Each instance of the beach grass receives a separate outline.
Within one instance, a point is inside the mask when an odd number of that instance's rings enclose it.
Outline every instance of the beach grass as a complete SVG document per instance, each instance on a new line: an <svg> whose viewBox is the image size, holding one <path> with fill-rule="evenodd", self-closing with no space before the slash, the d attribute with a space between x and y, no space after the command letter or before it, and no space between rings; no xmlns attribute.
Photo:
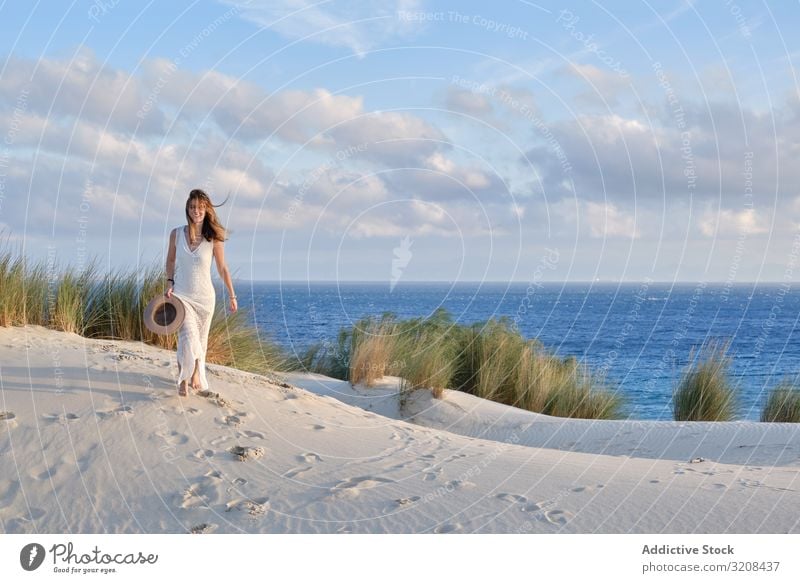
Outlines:
<svg viewBox="0 0 800 583"><path fill-rule="evenodd" d="M800 423L800 389L787 380L781 383L770 392L760 417L761 422Z"/></svg>
<svg viewBox="0 0 800 583"><path fill-rule="evenodd" d="M165 273L162 267L155 265L100 274L94 258L80 270L72 266L60 270L54 257L32 264L26 262L23 256L4 245L0 252L0 327L38 325L91 338L140 341L173 351L177 346L177 334L165 335L154 334L143 325L143 310L152 298L164 292ZM289 357L273 340L259 335L258 330L250 324L243 309L227 315L221 301L217 301L208 338L207 362L225 365L260 374L272 371L296 370L299 366L297 360Z"/></svg>
<svg viewBox="0 0 800 583"><path fill-rule="evenodd" d="M445 389L460 390L482 398L554 416L602 419L619 417L623 402L620 394L605 387L599 378L573 358L561 358L547 352L538 340L525 340L506 317L469 325L456 324L446 309L440 308L428 317L398 320L390 313L356 322L352 329L341 329L337 342L318 343L310 348L302 360L308 370L369 386L384 375L401 376L400 397L418 389L430 389L435 398L441 398Z"/></svg>
<svg viewBox="0 0 800 583"><path fill-rule="evenodd" d="M390 317L383 317L379 319L369 318L360 322L354 327L350 336L350 342L349 381L354 384L362 384L366 386L373 386L375 381L392 372L393 355L397 354L399 337L396 322Z"/></svg>
<svg viewBox="0 0 800 583"><path fill-rule="evenodd" d="M684 372L680 381L673 394L673 413L675 421L729 421L734 419L736 406L734 389L731 384L728 373L730 359L727 355L727 345L713 343L701 349L701 355L705 356L703 360L690 363Z"/></svg>

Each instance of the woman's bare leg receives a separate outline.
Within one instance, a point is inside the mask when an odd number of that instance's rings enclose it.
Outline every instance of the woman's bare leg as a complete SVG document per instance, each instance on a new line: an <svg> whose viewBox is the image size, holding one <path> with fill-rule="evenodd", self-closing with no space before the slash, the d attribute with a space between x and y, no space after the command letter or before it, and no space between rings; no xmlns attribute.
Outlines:
<svg viewBox="0 0 800 583"><path fill-rule="evenodd" d="M182 381L179 386L178 393L181 396L187 396L188 393L186 384L186 380ZM178 362L178 369L179 377L181 370L181 365L179 360Z"/></svg>
<svg viewBox="0 0 800 583"><path fill-rule="evenodd" d="M198 390L202 387L200 387L199 363L199 359L195 359L195 366L193 374L191 380L191 385L194 390Z"/></svg>

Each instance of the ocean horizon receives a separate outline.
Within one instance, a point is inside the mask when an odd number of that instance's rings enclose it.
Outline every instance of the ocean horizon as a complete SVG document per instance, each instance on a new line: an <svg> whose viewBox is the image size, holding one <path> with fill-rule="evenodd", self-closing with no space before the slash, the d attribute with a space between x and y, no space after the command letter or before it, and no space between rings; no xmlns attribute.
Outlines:
<svg viewBox="0 0 800 583"><path fill-rule="evenodd" d="M625 399L624 417L637 419L672 420L671 396L683 370L705 344L714 341L729 342L730 378L737 390L737 419L757 421L767 393L782 380L795 378L800 370L800 356L796 334L800 301L787 282L733 283L691 282L462 282L398 281L393 288L389 282L359 281L274 282L237 280L239 307L247 310L260 333L298 356L315 343L334 342L339 331L365 317L391 312L401 319L431 316L438 307L446 308L455 323L466 324L507 317L526 338L538 338L547 349L562 357L574 356L605 379L609 387L621 390ZM219 282L215 281L219 295L222 291Z"/></svg>

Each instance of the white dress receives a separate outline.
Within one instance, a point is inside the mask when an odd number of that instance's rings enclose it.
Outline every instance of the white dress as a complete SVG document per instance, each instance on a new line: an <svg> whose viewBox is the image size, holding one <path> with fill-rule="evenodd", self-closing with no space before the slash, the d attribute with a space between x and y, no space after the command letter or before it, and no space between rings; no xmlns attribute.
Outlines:
<svg viewBox="0 0 800 583"><path fill-rule="evenodd" d="M216 300L215 291L212 284L210 267L213 254L213 242L201 237L201 242L194 252L190 250L187 240L187 226L176 228L176 261L174 278L173 295L183 302L185 309L185 319L178 332L177 355L179 370L178 387L183 380L187 380L187 389L195 367L195 359L199 360L199 374L201 390L209 390L205 366L208 337Z"/></svg>

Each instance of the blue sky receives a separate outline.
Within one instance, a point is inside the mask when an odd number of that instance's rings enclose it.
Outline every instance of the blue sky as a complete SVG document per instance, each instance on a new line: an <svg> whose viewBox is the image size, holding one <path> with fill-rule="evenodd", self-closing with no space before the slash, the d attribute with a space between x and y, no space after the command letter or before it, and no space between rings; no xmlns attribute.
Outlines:
<svg viewBox="0 0 800 583"><path fill-rule="evenodd" d="M0 229L31 258L56 254L60 263L81 266L90 255L112 268L163 262L168 230L184 222L182 207L190 188L206 187L216 202L231 198L218 212L232 232L225 253L238 278L271 280L530 281L792 281L800 222L800 170L795 162L800 128L796 69L800 7L782 2L576 2L567 9L557 2L356 2L206 1L155 3L97 0L93 2L0 4Z"/></svg>

